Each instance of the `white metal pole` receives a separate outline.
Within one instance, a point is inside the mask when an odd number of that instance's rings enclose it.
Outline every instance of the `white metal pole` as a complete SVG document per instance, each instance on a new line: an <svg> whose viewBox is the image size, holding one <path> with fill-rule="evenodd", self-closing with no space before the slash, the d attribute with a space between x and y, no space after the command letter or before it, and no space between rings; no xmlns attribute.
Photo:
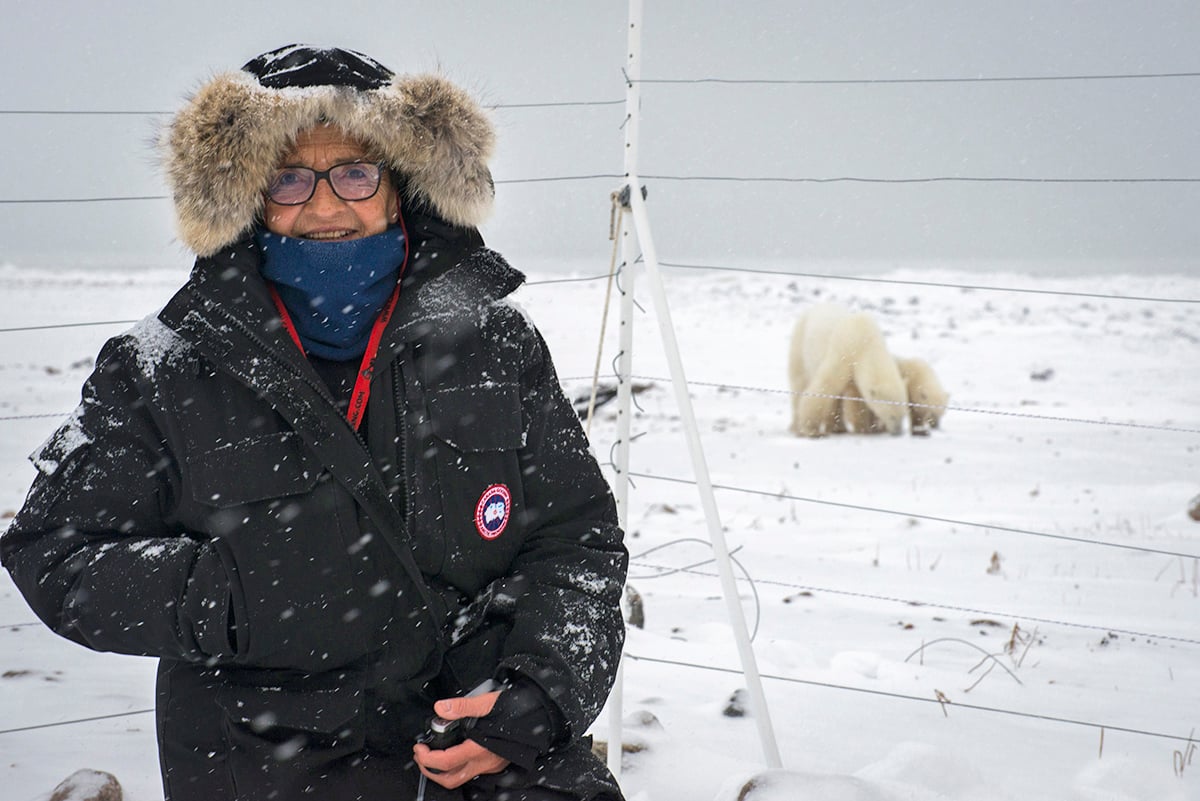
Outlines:
<svg viewBox="0 0 1200 801"><path fill-rule="evenodd" d="M628 199L655 306L658 324L706 520L723 591L766 763L771 768L781 768L782 764L737 588L737 584L720 520L691 402L650 230L649 219L638 176L638 148L640 121L641 33L643 14L643 0L630 0L627 62L626 67L627 89L625 133L625 167ZM626 257L626 296L632 303L632 259ZM609 762L611 768L613 747L610 739ZM631 326L623 326L622 334L630 333Z"/></svg>
<svg viewBox="0 0 1200 801"><path fill-rule="evenodd" d="M726 603L767 765L772 768L782 767L763 689L738 592L737 584L719 516L681 361L649 226L645 203L638 190L631 195L633 217L647 272L648 284L654 301L659 328L670 369L673 386L705 516Z"/></svg>
<svg viewBox="0 0 1200 801"><path fill-rule="evenodd" d="M620 525L624 531L628 531L628 507L632 409L632 374L634 314L634 289L636 249L630 224L621 230L623 263L618 274L621 295L620 306L619 353L617 363L618 381L616 439L616 478L614 491Z"/></svg>
<svg viewBox="0 0 1200 801"><path fill-rule="evenodd" d="M630 224L619 227L623 263L619 273L619 285L621 293L619 342L616 444L614 492L620 524L623 531L628 531L629 459L630 450L632 406L632 363L634 308L635 249ZM623 683L624 664L619 665L615 683L609 697L609 728L607 766L616 779L620 779L623 748ZM639 87L627 81L625 136L625 162L628 173L637 144ZM639 0L632 0L626 69L639 49L641 8Z"/></svg>
<svg viewBox="0 0 1200 801"><path fill-rule="evenodd" d="M619 337L617 414L614 492L620 524L623 531L628 532L628 508L632 404L632 376L634 260L635 254L630 224L621 228L623 265L620 270L621 314ZM616 681L609 697L609 728L607 766L618 782L621 774L624 670L623 662L618 665Z"/></svg>

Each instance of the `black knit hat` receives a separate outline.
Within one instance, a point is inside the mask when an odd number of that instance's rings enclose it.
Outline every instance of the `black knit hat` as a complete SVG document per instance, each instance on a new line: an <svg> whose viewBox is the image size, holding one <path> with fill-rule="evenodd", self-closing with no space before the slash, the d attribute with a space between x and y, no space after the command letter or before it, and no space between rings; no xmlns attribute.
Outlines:
<svg viewBox="0 0 1200 801"><path fill-rule="evenodd" d="M291 87L332 86L346 86L362 91L377 89L389 84L394 76L393 72L364 54L341 48L320 48L307 45L293 44L260 55L245 64L241 69L256 76L262 86L274 89Z"/></svg>

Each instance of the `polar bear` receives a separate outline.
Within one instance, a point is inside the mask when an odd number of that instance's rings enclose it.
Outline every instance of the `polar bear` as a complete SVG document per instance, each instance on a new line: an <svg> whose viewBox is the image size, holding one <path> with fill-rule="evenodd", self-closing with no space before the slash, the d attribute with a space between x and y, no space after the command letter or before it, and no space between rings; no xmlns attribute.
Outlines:
<svg viewBox="0 0 1200 801"><path fill-rule="evenodd" d="M910 431L915 436L927 435L931 429L938 428L949 398L932 367L924 360L917 358L896 357L896 364L905 383L910 409ZM857 433L879 433L885 430L883 426L861 399L861 394L856 386L851 385L842 401L840 421L844 431L847 425Z"/></svg>
<svg viewBox="0 0 1200 801"><path fill-rule="evenodd" d="M882 333L872 318L867 313L855 313L835 304L819 304L807 310L797 322L793 331L789 356L789 376L793 402L792 432L799 436L814 437L846 431L846 422L842 417L842 398L852 386L881 429L895 435L903 433L905 419L908 415L908 395L899 367L886 347Z"/></svg>

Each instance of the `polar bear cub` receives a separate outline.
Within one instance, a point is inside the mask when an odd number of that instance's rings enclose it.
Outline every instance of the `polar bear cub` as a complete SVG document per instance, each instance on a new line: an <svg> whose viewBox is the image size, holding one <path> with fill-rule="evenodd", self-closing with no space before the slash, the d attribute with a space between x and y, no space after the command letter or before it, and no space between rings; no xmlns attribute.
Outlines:
<svg viewBox="0 0 1200 801"><path fill-rule="evenodd" d="M932 367L924 359L917 358L895 357L898 368L905 383L910 407L910 431L915 436L926 435L939 426L949 400L949 395L943 387ZM885 429L863 401L856 386L851 385L842 401L840 426L842 431L848 426L858 433L880 433Z"/></svg>
<svg viewBox="0 0 1200 801"><path fill-rule="evenodd" d="M909 413L906 384L896 361L888 351L882 333L872 318L867 313L855 313L835 304L819 304L808 309L798 320L793 331L789 356L789 375L793 404L792 432L799 436L815 437L846 430L841 398L853 391L862 401L878 429L896 435L903 434L905 420Z"/></svg>
<svg viewBox="0 0 1200 801"><path fill-rule="evenodd" d="M897 361L901 374L905 381L911 407L911 430L914 435L927 434L929 430L939 428L940 422L949 401L949 395L940 382L931 366L922 359L897 357Z"/></svg>

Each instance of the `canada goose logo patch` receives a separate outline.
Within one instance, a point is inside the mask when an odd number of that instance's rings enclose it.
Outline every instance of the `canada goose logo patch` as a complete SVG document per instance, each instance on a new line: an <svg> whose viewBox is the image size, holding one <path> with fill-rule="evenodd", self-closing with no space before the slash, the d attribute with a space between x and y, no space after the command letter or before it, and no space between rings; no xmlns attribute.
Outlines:
<svg viewBox="0 0 1200 801"><path fill-rule="evenodd" d="M498 537L504 531L511 517L511 496L507 487L502 484L494 484L485 489L477 504L475 512L475 525L480 536L487 540L492 540Z"/></svg>

